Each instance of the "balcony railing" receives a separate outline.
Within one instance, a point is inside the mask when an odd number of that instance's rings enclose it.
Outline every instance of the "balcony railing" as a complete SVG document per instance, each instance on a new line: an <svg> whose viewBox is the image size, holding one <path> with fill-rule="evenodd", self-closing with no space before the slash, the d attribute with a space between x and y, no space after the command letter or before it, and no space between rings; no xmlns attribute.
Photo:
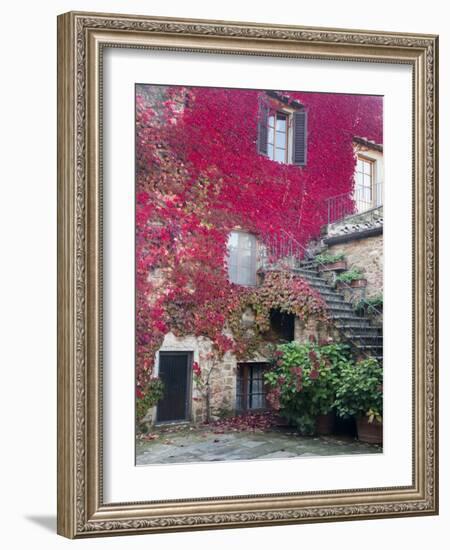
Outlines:
<svg viewBox="0 0 450 550"><path fill-rule="evenodd" d="M382 187L381 182L378 182L372 190L368 188L356 188L353 194L346 193L331 197L326 200L327 210L327 216L328 224L336 223L349 216L362 213L371 209L379 207L383 204Z"/></svg>
<svg viewBox="0 0 450 550"><path fill-rule="evenodd" d="M266 236L259 249L259 265L265 268L270 267L281 266L282 263L284 267L295 267L298 261L302 260L305 255L305 250L291 235Z"/></svg>

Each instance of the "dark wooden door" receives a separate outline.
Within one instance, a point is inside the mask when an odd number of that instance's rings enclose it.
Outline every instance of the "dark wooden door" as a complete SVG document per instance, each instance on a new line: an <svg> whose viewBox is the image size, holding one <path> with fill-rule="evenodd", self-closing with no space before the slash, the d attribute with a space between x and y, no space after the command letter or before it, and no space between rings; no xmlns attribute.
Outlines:
<svg viewBox="0 0 450 550"><path fill-rule="evenodd" d="M159 359L159 375L164 384L164 396L159 402L157 408L157 421L162 422L184 420L188 419L190 403L191 354L187 352L160 352Z"/></svg>

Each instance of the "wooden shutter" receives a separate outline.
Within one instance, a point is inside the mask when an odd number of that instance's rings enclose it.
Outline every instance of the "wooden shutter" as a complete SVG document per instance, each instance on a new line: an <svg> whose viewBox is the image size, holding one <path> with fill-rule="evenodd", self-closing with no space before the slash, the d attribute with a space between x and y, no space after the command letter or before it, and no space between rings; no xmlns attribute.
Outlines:
<svg viewBox="0 0 450 550"><path fill-rule="evenodd" d="M293 114L293 160L292 158L293 163L302 166L306 165L307 155L307 115L306 111L298 111Z"/></svg>
<svg viewBox="0 0 450 550"><path fill-rule="evenodd" d="M257 146L259 154L268 155L268 115L269 109L267 104L262 100L260 100L259 105L258 128L258 133Z"/></svg>

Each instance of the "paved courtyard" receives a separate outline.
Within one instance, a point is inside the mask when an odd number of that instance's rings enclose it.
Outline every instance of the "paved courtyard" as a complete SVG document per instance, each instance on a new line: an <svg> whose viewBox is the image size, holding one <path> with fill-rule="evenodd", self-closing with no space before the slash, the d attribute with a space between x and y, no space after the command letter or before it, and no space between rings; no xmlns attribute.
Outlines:
<svg viewBox="0 0 450 550"><path fill-rule="evenodd" d="M209 431L184 430L179 432L158 434L157 439L149 441L138 440L136 447L136 465L142 465L164 463L176 463L262 459L278 459L283 458L344 455L357 454L382 453L382 447L359 442L349 437L339 436L303 437L294 432L281 430L265 432L229 432L219 434Z"/></svg>

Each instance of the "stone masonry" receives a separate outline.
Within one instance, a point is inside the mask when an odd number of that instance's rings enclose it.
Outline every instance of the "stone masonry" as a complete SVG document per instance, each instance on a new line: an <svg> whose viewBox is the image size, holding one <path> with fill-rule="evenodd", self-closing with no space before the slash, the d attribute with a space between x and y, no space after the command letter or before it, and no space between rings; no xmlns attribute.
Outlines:
<svg viewBox="0 0 450 550"><path fill-rule="evenodd" d="M383 293L383 234L374 236L351 240L346 242L329 246L327 252L332 255L340 253L344 254L347 261L347 266L349 270L354 269L358 269L363 272L367 281L366 294L366 298L374 297Z"/></svg>

